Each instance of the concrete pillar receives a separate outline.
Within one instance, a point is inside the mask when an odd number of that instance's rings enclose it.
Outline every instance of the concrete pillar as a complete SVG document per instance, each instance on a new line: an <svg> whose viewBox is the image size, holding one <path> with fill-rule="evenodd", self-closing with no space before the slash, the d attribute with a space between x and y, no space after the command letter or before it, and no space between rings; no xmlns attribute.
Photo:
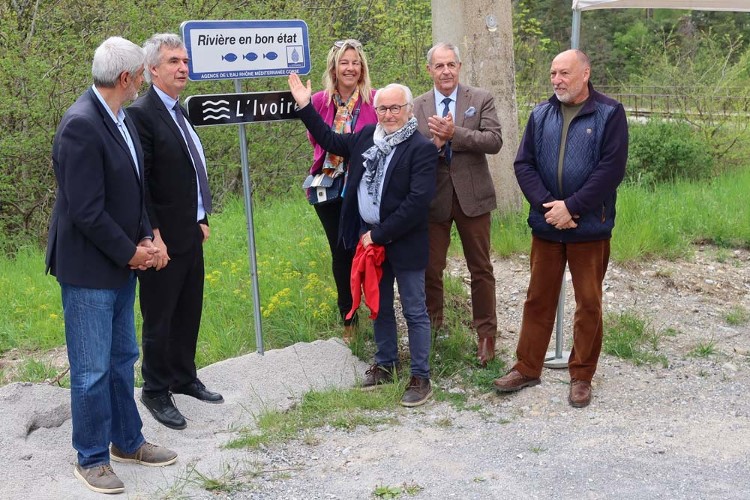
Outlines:
<svg viewBox="0 0 750 500"><path fill-rule="evenodd" d="M513 172L513 163L519 143L518 117L516 103L511 0L432 0L432 30L433 42L451 42L459 47L462 62L461 79L462 83L486 89L494 95L503 136L503 147L499 153L488 158L498 200L499 210L503 211L520 209L522 197Z"/></svg>

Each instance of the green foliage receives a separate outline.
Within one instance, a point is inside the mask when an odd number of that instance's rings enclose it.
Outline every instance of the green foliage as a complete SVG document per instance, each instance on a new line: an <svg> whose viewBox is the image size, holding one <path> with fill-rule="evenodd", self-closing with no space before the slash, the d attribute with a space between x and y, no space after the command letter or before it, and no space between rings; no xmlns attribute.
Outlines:
<svg viewBox="0 0 750 500"><path fill-rule="evenodd" d="M743 37L733 38L725 33L709 30L694 33L687 42L677 33L664 33L661 43L642 48L641 58L648 61L641 72L631 74L626 85L632 93L644 92L655 94L650 104L662 112L668 112L670 120L691 124L692 130L689 140L697 142L724 169L743 163L747 156L748 123L746 116L750 99L750 86L748 82L750 63L750 49Z"/></svg>
<svg viewBox="0 0 750 500"><path fill-rule="evenodd" d="M17 376L24 381L35 382L45 382L56 378L59 374L59 369L47 363L33 359L28 359L23 361L17 372Z"/></svg>
<svg viewBox="0 0 750 500"><path fill-rule="evenodd" d="M664 121L652 119L644 125L630 125L630 141L626 179L630 182L645 186L652 186L658 183L671 182L679 179L696 180L708 178L714 173L713 159L711 155L710 148L700 133L687 124L680 122Z"/></svg>
<svg viewBox="0 0 750 500"><path fill-rule="evenodd" d="M369 58L375 86L382 86L395 80L412 86L415 93L428 87L430 81L424 67L424 56L431 43L430 1L426 0L374 0L366 2L288 0L192 2L159 2L152 0L104 5L90 0L62 0L55 2L0 2L0 108L0 237L0 254L12 254L25 244L40 245L44 243L56 189L50 156L54 132L64 112L91 83L90 66L94 49L108 36L119 35L140 44L156 32L178 32L181 21L195 19L304 19L308 24L312 62L311 78L317 88L325 65L325 56L333 40L356 37L362 41ZM274 197L289 192L297 193L311 161L312 152L301 125L297 122L254 124L246 127L251 179L256 198ZM207 127L199 130L208 161L209 177L218 211L222 209L226 197L242 192L242 178L239 166L239 138L235 127ZM233 82L190 82L185 95L235 92ZM261 78L242 82L242 91L286 90L286 81L280 78ZM405 23L393 20L408 19Z"/></svg>
<svg viewBox="0 0 750 500"><path fill-rule="evenodd" d="M603 351L608 354L630 360L637 365L657 363L666 368L668 364L667 358L662 354L658 354L658 345L661 335L650 327L646 321L636 314L628 312L617 314L609 314L605 315Z"/></svg>
<svg viewBox="0 0 750 500"><path fill-rule="evenodd" d="M623 32L617 32L614 34L613 49L613 55L622 65L624 74L628 75L637 74L641 71L643 62L643 53L649 47L658 42L656 35L643 20L636 20Z"/></svg>
<svg viewBox="0 0 750 500"><path fill-rule="evenodd" d="M423 58L431 43L431 3L427 0L369 0L365 2L288 0L189 2L159 2L152 0L106 5L88 0L62 0L55 2L3 2L0 7L0 108L0 252L11 255L26 244L43 245L56 190L50 159L51 139L63 113L90 83L90 61L94 48L107 36L118 34L139 43L155 32L178 31L181 22L190 19L240 19L299 18L308 22L312 62L311 80L318 89L326 54L333 40L355 37L362 41L369 59L376 88L394 80L410 85L415 94L431 87ZM723 121L710 107L722 108L728 101L720 96L731 95L737 103L747 94L750 29L744 14L626 9L585 12L582 33L582 48L592 54L595 84L660 85L674 89L687 83L697 86L685 103L682 119L688 119L710 145L710 153L723 166L743 157L741 134L750 120ZM513 6L518 95L521 102L531 102L532 88L542 86L545 97L549 92L547 70L551 57L568 46L570 34L570 0L515 0ZM311 160L311 149L299 122L253 124L246 128L254 197L259 201L301 191L299 186ZM231 127L206 127L198 130L206 151L217 209L222 210L225 202L242 191L237 132ZM234 93L232 81L191 82L186 94ZM241 91L284 90L286 82L278 78L242 80ZM709 105L696 107L696 96L704 96Z"/></svg>
<svg viewBox="0 0 750 500"><path fill-rule="evenodd" d="M516 212L509 212L501 213L498 211L493 212L492 216L491 237L491 246L494 252L503 257L507 257L514 254L527 252L530 246L531 232L527 222L527 216L529 208L527 200L524 197L521 209Z"/></svg>
<svg viewBox="0 0 750 500"><path fill-rule="evenodd" d="M553 55L550 51L551 40L544 35L544 29L541 21L537 18L532 16L527 0L521 0L513 7L513 21L514 55L516 75L516 79L519 84L519 90L525 88L526 84L543 81L548 73L550 60Z"/></svg>
<svg viewBox="0 0 750 500"><path fill-rule="evenodd" d="M338 334L339 322L335 299L335 289L330 271L330 258L324 234L314 212L300 194L292 201L269 201L255 212L255 236L262 326L266 349L278 348L302 341L308 342ZM203 321L197 359L200 366L255 349L253 294L248 262L246 220L243 200L232 197L226 201L224 213L212 219L212 237L206 245L206 278ZM288 231L293 227L310 228L301 232Z"/></svg>

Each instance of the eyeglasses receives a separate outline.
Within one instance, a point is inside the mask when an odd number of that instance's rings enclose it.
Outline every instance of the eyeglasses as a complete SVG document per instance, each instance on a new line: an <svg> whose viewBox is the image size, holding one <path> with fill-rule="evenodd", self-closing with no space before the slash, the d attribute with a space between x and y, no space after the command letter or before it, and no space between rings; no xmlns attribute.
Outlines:
<svg viewBox="0 0 750 500"><path fill-rule="evenodd" d="M339 49L345 46L347 46L355 48L359 48L363 45L358 40L354 39L347 39L343 40L335 41L333 44L334 47Z"/></svg>
<svg viewBox="0 0 750 500"><path fill-rule="evenodd" d="M390 111L393 116L396 116L400 114L403 108L409 105L408 103L401 105L394 105L386 107L387 106L379 106L375 108L378 115L385 115L387 111Z"/></svg>

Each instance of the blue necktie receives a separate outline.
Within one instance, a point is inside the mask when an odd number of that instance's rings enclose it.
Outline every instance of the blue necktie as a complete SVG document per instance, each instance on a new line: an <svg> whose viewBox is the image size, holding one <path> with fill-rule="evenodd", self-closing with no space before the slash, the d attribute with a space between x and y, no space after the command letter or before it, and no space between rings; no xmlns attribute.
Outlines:
<svg viewBox="0 0 750 500"><path fill-rule="evenodd" d="M444 152L446 163L450 164L452 156L451 141L447 141L444 146ZM442 111L442 117L446 117L450 111L449 106L452 99L449 97L447 97L442 100L444 107Z"/></svg>
<svg viewBox="0 0 750 500"><path fill-rule="evenodd" d="M177 122L184 134L189 151L192 158L199 182L199 186L202 198L204 210L210 214L212 210L212 201L207 178L206 170L199 153L188 128L178 101L173 108L176 116Z"/></svg>

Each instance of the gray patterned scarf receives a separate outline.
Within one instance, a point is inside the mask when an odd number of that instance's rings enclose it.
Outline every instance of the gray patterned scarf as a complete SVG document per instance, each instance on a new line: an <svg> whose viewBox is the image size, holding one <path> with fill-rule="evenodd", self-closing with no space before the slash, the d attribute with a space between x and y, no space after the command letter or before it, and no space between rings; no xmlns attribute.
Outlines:
<svg viewBox="0 0 750 500"><path fill-rule="evenodd" d="M379 204L379 186L382 184L385 170L385 159L397 145L405 141L416 131L417 125L417 121L415 117L411 117L407 123L401 128L390 135L386 135L381 123L377 125L373 136L374 145L363 153L365 172L364 176L368 194L372 197L374 206Z"/></svg>

